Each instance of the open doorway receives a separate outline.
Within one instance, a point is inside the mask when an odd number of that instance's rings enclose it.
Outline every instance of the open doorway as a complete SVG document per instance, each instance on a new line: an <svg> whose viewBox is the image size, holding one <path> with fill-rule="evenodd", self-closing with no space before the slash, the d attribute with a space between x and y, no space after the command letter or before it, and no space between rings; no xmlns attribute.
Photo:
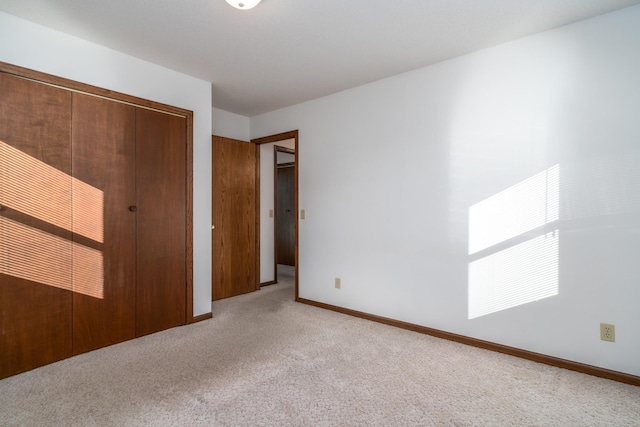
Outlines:
<svg viewBox="0 0 640 427"><path fill-rule="evenodd" d="M290 276L295 269L295 221L296 217L295 202L295 149L284 147L276 144L274 148L274 193L275 219L274 223L275 249L275 281L278 282L278 277L283 275Z"/></svg>
<svg viewBox="0 0 640 427"><path fill-rule="evenodd" d="M259 238L260 266L259 277L261 286L271 285L282 280L293 280L295 285L295 298L298 299L299 255L298 245L299 237L298 168L298 130L252 140L257 146L259 169L259 204L257 222L259 226Z"/></svg>

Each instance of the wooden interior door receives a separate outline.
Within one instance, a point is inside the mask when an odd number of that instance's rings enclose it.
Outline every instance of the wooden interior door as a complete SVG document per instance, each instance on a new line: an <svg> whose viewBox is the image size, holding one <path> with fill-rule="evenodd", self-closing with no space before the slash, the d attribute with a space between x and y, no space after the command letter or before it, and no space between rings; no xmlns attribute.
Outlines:
<svg viewBox="0 0 640 427"><path fill-rule="evenodd" d="M186 210L186 118L136 107L136 170L137 262L136 291L137 337L181 325L186 324L186 237L187 233Z"/></svg>
<svg viewBox="0 0 640 427"><path fill-rule="evenodd" d="M294 188L295 176L295 168L292 164L285 166L278 166L276 170L276 217L276 253L277 263L291 266L295 266L295 192Z"/></svg>
<svg viewBox="0 0 640 427"><path fill-rule="evenodd" d="M73 353L78 354L130 339L135 338L136 234L136 214L128 209L136 203L135 182L135 107L97 97L75 93L73 97L73 134L72 138L73 180L74 273L73 278Z"/></svg>
<svg viewBox="0 0 640 427"><path fill-rule="evenodd" d="M213 226L212 233L212 299L217 300L254 291L259 287L257 260L257 228L256 224L257 202L257 165L256 146L252 143L215 136L212 137L212 222Z"/></svg>
<svg viewBox="0 0 640 427"><path fill-rule="evenodd" d="M71 92L0 73L0 334L0 378L2 378L71 356L72 349L71 222Z"/></svg>

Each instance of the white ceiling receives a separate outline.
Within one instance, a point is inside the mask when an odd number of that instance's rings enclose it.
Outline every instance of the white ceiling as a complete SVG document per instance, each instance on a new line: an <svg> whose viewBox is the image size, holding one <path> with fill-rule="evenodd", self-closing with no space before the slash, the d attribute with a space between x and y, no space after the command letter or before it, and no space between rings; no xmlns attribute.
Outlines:
<svg viewBox="0 0 640 427"><path fill-rule="evenodd" d="M562 25L640 3L640 0L283 0L264 0L254 9L247 11L236 10L221 0L0 0L0 10L187 74L212 82L213 103L215 107L249 117L333 93Z"/></svg>

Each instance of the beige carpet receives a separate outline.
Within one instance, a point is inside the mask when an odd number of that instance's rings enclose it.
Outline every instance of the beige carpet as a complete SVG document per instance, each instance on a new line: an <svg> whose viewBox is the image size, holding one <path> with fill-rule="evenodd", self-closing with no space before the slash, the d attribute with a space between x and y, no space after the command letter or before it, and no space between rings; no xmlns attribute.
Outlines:
<svg viewBox="0 0 640 427"><path fill-rule="evenodd" d="M551 367L295 303L291 279L258 292L214 303L214 319L189 326L178 328L82 355L0 381L0 425L53 426L197 425L218 426L474 426L640 426L640 388Z"/></svg>

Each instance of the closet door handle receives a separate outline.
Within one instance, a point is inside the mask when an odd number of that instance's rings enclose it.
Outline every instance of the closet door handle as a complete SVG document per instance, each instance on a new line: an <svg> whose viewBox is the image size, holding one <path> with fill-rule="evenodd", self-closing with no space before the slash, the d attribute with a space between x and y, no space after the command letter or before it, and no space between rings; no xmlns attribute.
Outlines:
<svg viewBox="0 0 640 427"><path fill-rule="evenodd" d="M135 212L137 211L137 207L135 206L130 206L129 209L131 212Z"/></svg>

